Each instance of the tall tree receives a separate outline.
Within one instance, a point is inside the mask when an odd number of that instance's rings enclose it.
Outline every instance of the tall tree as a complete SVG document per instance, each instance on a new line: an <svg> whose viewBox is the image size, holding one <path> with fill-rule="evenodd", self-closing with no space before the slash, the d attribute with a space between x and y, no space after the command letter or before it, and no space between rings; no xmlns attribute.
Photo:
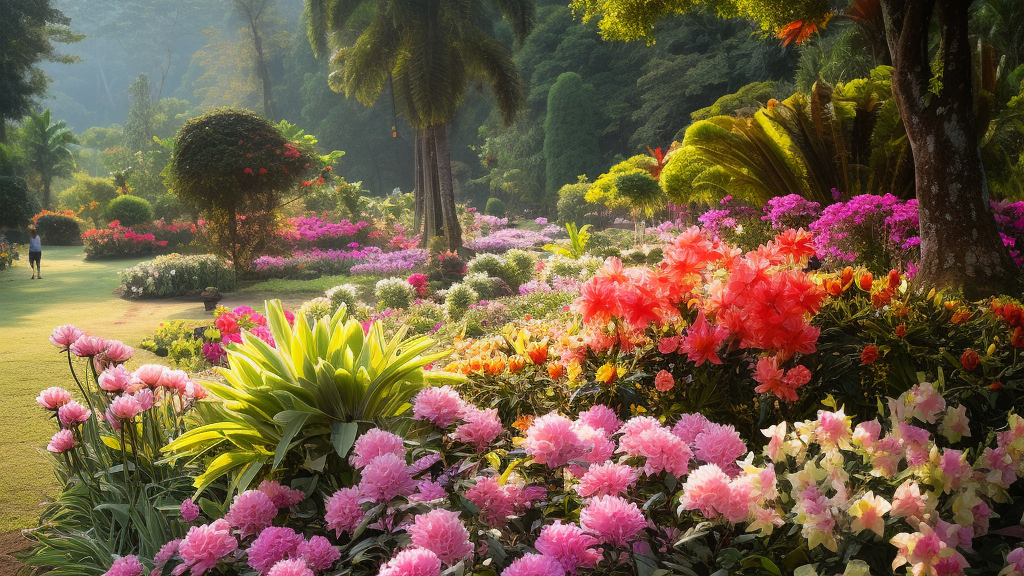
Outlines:
<svg viewBox="0 0 1024 576"><path fill-rule="evenodd" d="M510 122L524 100L522 81L508 49L495 38L494 23L498 13L509 23L518 42L525 39L533 24L534 4L532 0L306 0L310 18L310 40L318 53L325 53L329 41L339 48L332 61L335 69L330 78L332 87L355 97L366 106L372 105L390 82L398 111L416 131L415 161L418 226L422 220L422 242L442 235L449 250L462 249L461 229L456 213L447 126L453 120L469 81L477 77L487 82L505 121Z"/></svg>
<svg viewBox="0 0 1024 576"><path fill-rule="evenodd" d="M894 68L892 83L893 95L907 129L915 165L916 193L919 205L922 256L917 281L921 287L957 287L974 297L998 292L1014 293L1020 289L1020 274L1003 245L993 217L976 126L972 64L972 49L968 36L968 10L973 0L879 0L883 16L885 35ZM606 38L626 40L643 38L652 41L655 23L667 15L695 10L713 2L659 0L574 0L573 7L586 18L600 17L599 27ZM721 15L751 18L788 41L806 39L830 17L828 0L723 0L712 3Z"/></svg>
<svg viewBox="0 0 1024 576"><path fill-rule="evenodd" d="M42 186L42 206L47 209L52 208L51 197L51 187L54 176L69 175L74 164L74 156L68 145L77 144L77 139L64 121L51 122L51 113L49 108L40 114L32 112L23 126L23 143L27 165L39 178Z"/></svg>
<svg viewBox="0 0 1024 576"><path fill-rule="evenodd" d="M272 80L268 63L268 56L264 46L263 23L270 16L271 0L232 0L233 6L252 36L254 63L254 67L262 88L263 106L263 113L266 118L273 119L272 90Z"/></svg>
<svg viewBox="0 0 1024 576"><path fill-rule="evenodd" d="M595 91L592 85L584 83L580 75L573 72L567 72L560 75L548 94L546 117L544 125L545 138L543 148L546 161L546 184L548 192L557 192L563 185L577 183L579 175L586 175L593 179L601 173L597 128L594 117L597 113Z"/></svg>
<svg viewBox="0 0 1024 576"><path fill-rule="evenodd" d="M70 20L54 7L52 0L0 0L0 143L6 143L7 139L5 126L7 121L20 118L31 110L34 99L43 95L50 80L39 67L39 63L47 61L69 63L76 60L57 53L53 44L76 42L82 38L70 32Z"/></svg>
<svg viewBox="0 0 1024 576"><path fill-rule="evenodd" d="M124 127L124 142L130 153L150 150L153 144L155 107L151 98L151 85L148 75L142 73L129 85L129 95L130 101L128 115Z"/></svg>

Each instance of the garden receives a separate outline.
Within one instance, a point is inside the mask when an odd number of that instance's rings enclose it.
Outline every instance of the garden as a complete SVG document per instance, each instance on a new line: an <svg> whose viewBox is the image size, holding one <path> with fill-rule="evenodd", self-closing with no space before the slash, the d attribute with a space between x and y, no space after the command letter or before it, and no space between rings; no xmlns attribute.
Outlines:
<svg viewBox="0 0 1024 576"><path fill-rule="evenodd" d="M241 37L197 48L188 73L196 100L163 97L164 87L141 74L129 85L127 124L76 131L28 98L0 110L0 366L10 382L0 443L8 457L0 467L0 574L71 576L880 576L1024 575L1024 44L1018 30L1024 2L993 0L979 7L907 1L681 3L620 0L558 2L306 3L304 15L254 11L250 0L233 0ZM409 138L391 173L362 180L376 140L338 151L331 123L309 121L330 99L315 87L338 91ZM44 14L20 6L25 37L43 43L36 62L78 66L49 43L75 44L76 10L68 17L47 2ZM246 101L209 100L219 85L199 69L246 70L232 52L254 59L253 74L220 87ZM573 64L580 50L621 60L620 68L583 78L594 62L550 70L549 52ZM671 84L672 70L717 67L738 81ZM637 101L614 91L631 61L644 70ZM319 63L272 59L289 42L288 17L302 30L294 49ZM646 123L623 139L609 115ZM300 96L270 85L276 76L303 84ZM654 105L673 98L657 85L666 81L683 118ZM765 77L734 66L746 57L765 67Z"/></svg>

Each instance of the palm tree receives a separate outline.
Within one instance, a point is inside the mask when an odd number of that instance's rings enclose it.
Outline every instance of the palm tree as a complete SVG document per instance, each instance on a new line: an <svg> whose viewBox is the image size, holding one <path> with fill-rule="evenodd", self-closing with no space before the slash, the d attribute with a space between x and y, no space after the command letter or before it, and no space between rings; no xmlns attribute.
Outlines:
<svg viewBox="0 0 1024 576"><path fill-rule="evenodd" d="M40 114L32 112L23 128L27 166L39 176L42 183L42 206L47 209L52 208L50 200L53 177L70 174L70 167L74 166L74 157L69 145L78 143L77 139L72 131L63 120L51 124L51 111L47 109Z"/></svg>
<svg viewBox="0 0 1024 576"><path fill-rule="evenodd" d="M510 24L517 41L524 41L533 25L534 0L308 0L310 41L317 52L325 53L329 42L338 48L332 58L331 87L369 106L375 102L389 82L398 112L416 130L416 223L424 245L434 236L444 236L448 250L462 249L461 228L456 215L447 126L453 119L469 81L480 78L488 83L505 123L509 123L524 101L523 83L509 50L495 38L493 24L499 14Z"/></svg>

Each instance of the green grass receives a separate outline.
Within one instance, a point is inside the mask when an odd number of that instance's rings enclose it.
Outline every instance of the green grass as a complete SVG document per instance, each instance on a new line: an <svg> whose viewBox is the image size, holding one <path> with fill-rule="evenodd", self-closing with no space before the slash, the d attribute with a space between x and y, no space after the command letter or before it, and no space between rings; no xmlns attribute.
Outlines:
<svg viewBox="0 0 1024 576"><path fill-rule="evenodd" d="M165 361L137 347L142 338L152 335L161 321L169 319L213 320L198 300L181 298L161 300L125 301L112 294L119 284L117 271L138 263L142 259L86 262L81 247L47 247L43 255L43 280L31 280L26 256L13 268L0 272L0 388L3 392L0 439L0 533L35 526L42 502L55 495L57 488L44 455L45 445L56 428L34 401L40 389L59 385L73 391L75 385L68 372L65 358L47 341L54 326L72 323L90 334L120 340L136 348L136 353L129 366ZM266 298L282 298L286 307L295 308L319 289L282 282L251 286L244 292L226 295L221 303L230 307L247 305L260 310ZM329 287L345 282L347 277L306 282L322 282Z"/></svg>

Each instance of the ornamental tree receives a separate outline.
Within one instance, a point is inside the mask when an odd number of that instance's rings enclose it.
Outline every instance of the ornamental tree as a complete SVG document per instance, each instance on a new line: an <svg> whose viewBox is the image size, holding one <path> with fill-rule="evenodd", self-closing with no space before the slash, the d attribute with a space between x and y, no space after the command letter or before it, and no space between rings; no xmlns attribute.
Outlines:
<svg viewBox="0 0 1024 576"><path fill-rule="evenodd" d="M968 35L968 11L973 0L878 0L882 27L893 64L892 93L906 128L915 163L916 193L920 211L921 263L916 279L920 287L963 288L969 296L1019 292L1020 274L1002 243L991 209L976 124L972 63L973 52ZM625 40L644 39L653 43L655 23L666 16L709 8L723 17L742 17L758 22L763 30L788 40L803 41L833 16L833 5L827 0L573 0L573 9L586 19L598 18L602 35L607 39ZM855 2L859 19L865 2Z"/></svg>
<svg viewBox="0 0 1024 576"><path fill-rule="evenodd" d="M272 239L278 209L288 194L305 188L299 186L304 180L321 169L319 158L302 142L289 142L275 125L250 112L232 109L219 109L187 122L174 138L172 162L169 167L169 185L183 202L196 208L207 221L211 238L234 263L237 269L245 270L253 259Z"/></svg>

